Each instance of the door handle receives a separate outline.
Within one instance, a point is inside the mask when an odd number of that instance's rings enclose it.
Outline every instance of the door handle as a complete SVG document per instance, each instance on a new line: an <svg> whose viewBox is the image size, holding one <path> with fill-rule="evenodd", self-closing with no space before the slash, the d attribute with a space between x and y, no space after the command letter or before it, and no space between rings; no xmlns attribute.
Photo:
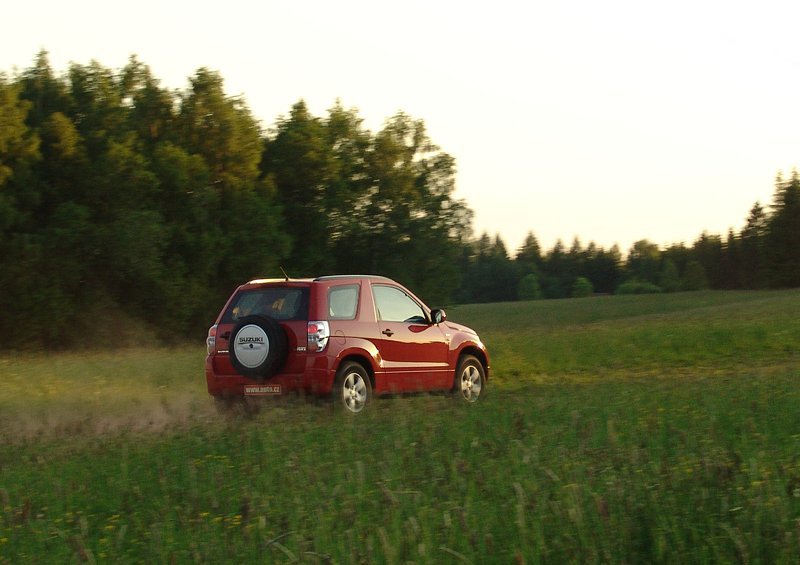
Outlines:
<svg viewBox="0 0 800 565"><path fill-rule="evenodd" d="M389 337L391 337L392 336L394 332L390 329L386 329L381 332L381 333Z"/></svg>

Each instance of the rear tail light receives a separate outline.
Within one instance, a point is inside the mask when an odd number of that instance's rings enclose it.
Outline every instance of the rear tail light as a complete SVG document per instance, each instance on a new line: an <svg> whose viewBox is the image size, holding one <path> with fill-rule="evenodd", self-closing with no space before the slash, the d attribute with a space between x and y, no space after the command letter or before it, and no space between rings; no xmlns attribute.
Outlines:
<svg viewBox="0 0 800 565"><path fill-rule="evenodd" d="M308 322L307 330L308 340L307 352L320 352L324 350L327 344L330 333L329 325L327 321L314 321L312 322Z"/></svg>
<svg viewBox="0 0 800 565"><path fill-rule="evenodd" d="M215 353L216 345L216 340L217 324L211 326L208 332L208 336L206 341L207 347L207 352L209 356Z"/></svg>

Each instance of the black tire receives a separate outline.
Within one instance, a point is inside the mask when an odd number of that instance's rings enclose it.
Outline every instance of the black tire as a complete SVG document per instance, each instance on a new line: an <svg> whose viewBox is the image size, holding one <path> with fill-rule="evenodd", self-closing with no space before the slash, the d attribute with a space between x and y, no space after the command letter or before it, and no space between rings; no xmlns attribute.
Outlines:
<svg viewBox="0 0 800 565"><path fill-rule="evenodd" d="M279 371L285 362L288 352L288 340L284 329L274 319L262 316L247 316L239 321L231 332L229 343L229 354L232 365L242 375L261 380L271 377Z"/></svg>
<svg viewBox="0 0 800 565"><path fill-rule="evenodd" d="M372 391L370 377L364 366L357 362L346 362L338 369L334 383L333 394L334 409L353 415L361 413L372 403Z"/></svg>
<svg viewBox="0 0 800 565"><path fill-rule="evenodd" d="M485 391L486 385L485 370L482 364L477 358L472 355L463 355L459 361L455 375L452 391L454 395L469 403L473 403L477 401Z"/></svg>

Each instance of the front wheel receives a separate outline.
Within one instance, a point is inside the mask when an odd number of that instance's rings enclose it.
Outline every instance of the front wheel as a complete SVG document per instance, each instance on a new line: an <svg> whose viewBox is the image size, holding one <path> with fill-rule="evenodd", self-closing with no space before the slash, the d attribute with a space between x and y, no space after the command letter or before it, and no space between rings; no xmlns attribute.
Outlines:
<svg viewBox="0 0 800 565"><path fill-rule="evenodd" d="M453 392L466 401L470 403L476 402L485 388L485 371L483 366L477 358L471 355L464 355L459 362L454 381Z"/></svg>
<svg viewBox="0 0 800 565"><path fill-rule="evenodd" d="M371 383L367 372L362 365L356 362L348 362L338 370L334 386L334 402L336 408L344 408L349 414L357 414L363 411L372 400L372 394Z"/></svg>

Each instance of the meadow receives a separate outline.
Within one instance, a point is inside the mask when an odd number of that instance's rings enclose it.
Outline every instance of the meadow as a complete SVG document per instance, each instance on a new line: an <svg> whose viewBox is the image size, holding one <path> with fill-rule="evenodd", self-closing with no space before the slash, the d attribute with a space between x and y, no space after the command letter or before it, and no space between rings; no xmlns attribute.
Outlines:
<svg viewBox="0 0 800 565"><path fill-rule="evenodd" d="M461 306L448 309L448 318L477 328L492 354L492 372L485 399L469 407L444 396L397 397L376 402L371 412L355 418L332 412L328 403L292 398L266 402L257 410L217 414L205 390L202 346L45 354L0 353L0 562L219 562L428 563L697 562L796 563L800 547L800 291L710 292Z"/></svg>

